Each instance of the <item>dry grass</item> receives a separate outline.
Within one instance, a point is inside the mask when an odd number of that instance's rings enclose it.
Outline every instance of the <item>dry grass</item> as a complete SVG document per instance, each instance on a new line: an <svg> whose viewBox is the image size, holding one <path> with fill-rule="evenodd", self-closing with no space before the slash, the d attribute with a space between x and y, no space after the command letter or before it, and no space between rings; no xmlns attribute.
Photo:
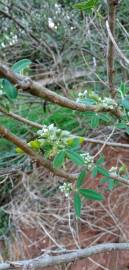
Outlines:
<svg viewBox="0 0 129 270"><path fill-rule="evenodd" d="M59 254L59 253L75 249L106 242L124 242L129 241L129 215L128 211L129 205L129 188L121 185L117 187L111 192L105 192L104 187L99 187L100 191L104 193L106 198L104 202L94 202L84 201L82 209L81 219L77 220L75 216L73 205L72 193L70 198L66 198L59 190L61 179L50 174L44 169L35 167L31 173L20 172L20 175L12 179L15 183L14 187L11 193L11 200L7 203L4 206L5 211L9 214L12 227L10 225L10 234L5 239L5 251L2 256L12 260L22 258L38 256L43 253ZM115 265L117 270L119 264L123 267L129 263L128 256L128 252L116 253L107 256L102 254L79 262L74 265L74 269L86 269L86 264L89 269L114 269ZM125 162L128 166L128 151L119 149L114 149L111 147L106 147L104 151L107 161L107 166L109 167L114 166L120 162ZM90 176L85 183L86 187L97 189L100 178L92 179ZM94 152L98 151L98 147L93 149L89 146L85 145L86 149ZM73 269L71 264L69 268ZM75 168L71 167L71 171Z"/></svg>

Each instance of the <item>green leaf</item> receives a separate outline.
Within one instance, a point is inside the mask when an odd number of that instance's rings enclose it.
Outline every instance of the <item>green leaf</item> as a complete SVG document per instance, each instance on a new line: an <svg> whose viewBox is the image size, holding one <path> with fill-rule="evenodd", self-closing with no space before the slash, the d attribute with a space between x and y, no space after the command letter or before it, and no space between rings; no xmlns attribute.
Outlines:
<svg viewBox="0 0 129 270"><path fill-rule="evenodd" d="M19 154L23 154L24 152L21 148L17 147L16 148L16 152Z"/></svg>
<svg viewBox="0 0 129 270"><path fill-rule="evenodd" d="M100 116L96 115L95 116L91 118L91 125L90 123L91 128L97 128L99 125L99 117Z"/></svg>
<svg viewBox="0 0 129 270"><path fill-rule="evenodd" d="M29 66L32 62L28 59L23 59L17 62L12 66L12 70L17 73L19 73Z"/></svg>
<svg viewBox="0 0 129 270"><path fill-rule="evenodd" d="M79 175L77 179L77 180L76 184L77 188L81 188L80 187L84 182L86 175L86 171L82 171Z"/></svg>
<svg viewBox="0 0 129 270"><path fill-rule="evenodd" d="M15 87L12 83L9 83L11 82L6 79L3 79L2 85L3 87L3 89L6 94L8 98L15 99L17 96L17 91Z"/></svg>
<svg viewBox="0 0 129 270"><path fill-rule="evenodd" d="M116 127L120 129L125 129L126 127L126 123L125 122L121 122L117 124Z"/></svg>
<svg viewBox="0 0 129 270"><path fill-rule="evenodd" d="M86 116L86 117L91 118L93 115L94 117L96 113L94 112L90 112L88 111L84 113Z"/></svg>
<svg viewBox="0 0 129 270"><path fill-rule="evenodd" d="M90 11L94 8L96 7L96 6L99 2L99 0L87 0L87 1L79 3L74 4L73 7L76 9L82 10L83 12L83 10Z"/></svg>
<svg viewBox="0 0 129 270"><path fill-rule="evenodd" d="M112 119L110 115L105 113L101 113L100 112L99 117L102 121L107 122L107 123L111 121Z"/></svg>
<svg viewBox="0 0 129 270"><path fill-rule="evenodd" d="M80 100L80 103L82 103L86 105L92 105L96 104L95 100L90 98L88 98Z"/></svg>
<svg viewBox="0 0 129 270"><path fill-rule="evenodd" d="M84 165L85 161L84 163L84 159L79 155L81 154L78 154L78 153L74 151L75 152L68 150L67 153L67 155L71 161L72 160L76 165Z"/></svg>
<svg viewBox="0 0 129 270"><path fill-rule="evenodd" d="M81 210L81 200L78 192L75 192L74 195L74 206L76 215L79 219L80 216Z"/></svg>
<svg viewBox="0 0 129 270"><path fill-rule="evenodd" d="M55 157L53 161L53 167L55 168L59 168L64 164L65 152L64 150L61 150Z"/></svg>
<svg viewBox="0 0 129 270"><path fill-rule="evenodd" d="M120 86L119 91L122 95L123 97L126 93L126 84L123 82L122 81Z"/></svg>
<svg viewBox="0 0 129 270"><path fill-rule="evenodd" d="M80 138L68 138L66 142L67 142L68 145L72 148L78 148L80 145Z"/></svg>
<svg viewBox="0 0 129 270"><path fill-rule="evenodd" d="M97 169L98 173L102 174L104 176L109 176L109 174L107 170L106 169L99 166L97 166Z"/></svg>
<svg viewBox="0 0 129 270"><path fill-rule="evenodd" d="M122 106L127 110L129 110L129 99L127 97L123 99L122 102Z"/></svg>
<svg viewBox="0 0 129 270"><path fill-rule="evenodd" d="M95 166L92 172L92 176L95 177L96 177L98 173L97 166Z"/></svg>
<svg viewBox="0 0 129 270"><path fill-rule="evenodd" d="M129 135L129 127L127 127L125 132Z"/></svg>
<svg viewBox="0 0 129 270"><path fill-rule="evenodd" d="M109 191L114 190L112 189L118 185L118 182L113 179L109 179L108 185L108 189L111 190Z"/></svg>
<svg viewBox="0 0 129 270"><path fill-rule="evenodd" d="M119 174L122 175L127 173L127 166L124 164L122 164L119 169Z"/></svg>
<svg viewBox="0 0 129 270"><path fill-rule="evenodd" d="M0 87L2 87L3 81L3 79L0 79Z"/></svg>
<svg viewBox="0 0 129 270"><path fill-rule="evenodd" d="M30 141L28 144L31 148L35 150L39 150L41 146L41 145L40 141L36 140L32 140L34 141Z"/></svg>
<svg viewBox="0 0 129 270"><path fill-rule="evenodd" d="M80 189L79 191L81 195L90 200L98 200L99 201L104 199L104 196L100 193L96 192L95 190L89 189Z"/></svg>

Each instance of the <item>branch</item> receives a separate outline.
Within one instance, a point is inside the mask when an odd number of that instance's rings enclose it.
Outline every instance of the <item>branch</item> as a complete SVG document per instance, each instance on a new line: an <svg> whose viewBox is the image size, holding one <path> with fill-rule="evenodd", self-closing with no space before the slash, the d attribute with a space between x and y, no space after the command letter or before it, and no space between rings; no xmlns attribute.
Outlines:
<svg viewBox="0 0 129 270"><path fill-rule="evenodd" d="M51 161L45 159L38 154L33 151L27 144L16 136L11 133L5 128L2 126L0 126L0 135L4 138L11 142L21 149L22 149L24 153L30 156L33 160L37 161L43 166L51 172L56 175L71 181L76 180L78 176L78 174L72 174L68 173L63 170L58 169L54 169ZM128 185L129 185L129 180L122 177L111 174L110 174L109 178L110 177L114 179L123 184Z"/></svg>
<svg viewBox="0 0 129 270"><path fill-rule="evenodd" d="M1 112L6 115L12 118L17 120L18 121L23 122L25 124L35 128L42 129L43 127L44 126L40 124L29 120L23 117L12 112L8 112L6 111L2 108L0 108L0 112ZM104 144L108 146L124 148L129 149L129 144L120 143L112 142L104 142L103 140L95 139L91 138L83 137L84 141L90 143L100 144ZM75 135L76 137L78 136L76 135Z"/></svg>
<svg viewBox="0 0 129 270"><path fill-rule="evenodd" d="M44 126L40 124L29 120L23 117L12 112L8 112L6 111L2 108L0 108L0 112L1 112L6 115L16 120L24 123L25 124L35 128L42 129L43 127ZM83 137L84 141L89 143L102 144L102 145L104 144L108 146L114 147L123 148L129 149L129 144L120 143L112 142L105 141L105 143L103 140L95 139L91 138ZM76 135L75 135L76 137L78 136Z"/></svg>
<svg viewBox="0 0 129 270"><path fill-rule="evenodd" d="M126 179L120 176L114 175L115 174L110 174L110 176L109 177L121 183L129 186L129 179Z"/></svg>
<svg viewBox="0 0 129 270"><path fill-rule="evenodd" d="M35 128L42 129L43 127L44 126L40 124L29 120L23 117L12 112L8 112L6 111L2 108L0 108L0 112L1 112L6 115L16 120L24 123L25 124ZM83 137L84 141L90 143L100 144L104 144L108 146L117 147L129 149L129 144L120 143L112 142L104 142L103 140L95 139L91 138ZM75 135L76 137L78 136L76 135Z"/></svg>
<svg viewBox="0 0 129 270"><path fill-rule="evenodd" d="M58 104L59 106L66 107L70 109L75 110L82 112L88 111L103 112L107 111L113 114L119 118L122 114L120 110L118 108L116 109L107 109L103 107L105 106L99 105L100 106L91 105L87 105L80 103L78 103L60 95L46 88L39 83L27 77L22 76L11 71L7 66L0 64L0 77L4 77L6 78L18 87L22 89L24 91L26 91L33 95L47 100L55 104Z"/></svg>
<svg viewBox="0 0 129 270"><path fill-rule="evenodd" d="M114 97L116 93L114 85L114 77L115 73L114 66L114 46L110 37L108 37L108 41L107 58L107 72L108 80L111 96ZM112 35L113 36L114 36L115 30L115 18L116 8L118 4L118 0L109 0L107 1L108 5L108 19L109 25Z"/></svg>
<svg viewBox="0 0 129 270"><path fill-rule="evenodd" d="M104 144L108 146L124 148L129 149L129 144L118 143L114 142L104 142L103 140L88 138L84 138L85 142L99 144Z"/></svg>
<svg viewBox="0 0 129 270"><path fill-rule="evenodd" d="M129 61L123 53L119 48L111 32L110 27L108 21L106 21L106 26L108 33L109 36L111 40L114 45L115 48L117 52L121 58L123 61L124 59L124 62L128 65L129 65Z"/></svg>
<svg viewBox="0 0 129 270"><path fill-rule="evenodd" d="M71 262L86 258L96 254L115 251L129 250L129 243L104 243L106 244L101 244L94 246L89 247L84 249L79 249L73 252L71 252L59 255L53 256L47 254L39 257L34 258L36 259L32 259L17 261L13 261L5 263L0 263L0 270L6 270L19 267L20 269L20 267L24 269L38 269L50 266L52 266Z"/></svg>
<svg viewBox="0 0 129 270"><path fill-rule="evenodd" d="M25 124L29 125L33 127L42 129L44 127L42 125L29 120L23 117L12 112L8 112L2 108L0 106L0 112L1 112L6 115L12 118L24 123Z"/></svg>
<svg viewBox="0 0 129 270"><path fill-rule="evenodd" d="M5 128L4 127L0 125L0 135L4 138L11 142L21 149L22 149L24 153L28 155L34 160L38 161L39 163L40 164L56 175L66 179L75 180L77 177L77 175L73 174L66 173L65 171L57 169L54 169L52 165L51 161L47 160L39 155L40 154L35 153L27 144L16 136L14 135Z"/></svg>

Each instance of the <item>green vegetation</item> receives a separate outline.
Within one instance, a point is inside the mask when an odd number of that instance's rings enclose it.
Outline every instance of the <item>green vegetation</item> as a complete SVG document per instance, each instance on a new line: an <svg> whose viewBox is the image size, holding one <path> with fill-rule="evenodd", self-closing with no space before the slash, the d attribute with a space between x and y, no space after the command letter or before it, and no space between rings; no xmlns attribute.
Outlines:
<svg viewBox="0 0 129 270"><path fill-rule="evenodd" d="M111 1L90 0L84 1L65 1L51 0L47 1L33 0L29 3L25 0L20 2L16 0L0 1L1 30L0 37L0 151L0 237L11 234L11 223L20 231L22 226L26 228L29 224L33 227L41 228L53 240L53 236L47 232L52 223L46 225L43 219L45 215L49 215L50 208L55 224L60 222L54 219L62 215L62 205L58 213L58 204L63 205L64 210L67 204L68 213L63 216L64 222L68 223L73 238L74 233L71 224L78 223L86 212L85 207L92 205L92 200L97 205L102 206L101 200L105 203L108 196L116 189L120 187L122 183L128 185L129 175L127 161L116 157L111 163L108 156L104 155L104 151L111 147L121 147L128 149L128 145L123 143L123 134L129 135L129 90L128 77L129 53L128 38L129 24L127 13L128 6L126 0L119 3ZM86 185L89 180L90 184Z"/></svg>

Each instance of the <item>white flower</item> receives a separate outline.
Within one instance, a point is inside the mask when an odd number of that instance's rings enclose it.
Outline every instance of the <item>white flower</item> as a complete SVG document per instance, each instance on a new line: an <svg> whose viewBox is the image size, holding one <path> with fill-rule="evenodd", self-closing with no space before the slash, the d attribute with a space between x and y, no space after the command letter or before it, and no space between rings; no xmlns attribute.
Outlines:
<svg viewBox="0 0 129 270"><path fill-rule="evenodd" d="M44 132L44 126L43 129L37 131L37 134L41 136Z"/></svg>
<svg viewBox="0 0 129 270"><path fill-rule="evenodd" d="M79 92L78 95L78 99L77 97L76 102L79 102L88 97L87 96L88 93L86 89L84 92Z"/></svg>
<svg viewBox="0 0 129 270"><path fill-rule="evenodd" d="M50 28L54 28L55 26L54 22L53 22L52 18L49 17L48 20L48 24Z"/></svg>
<svg viewBox="0 0 129 270"><path fill-rule="evenodd" d="M54 127L54 124L52 124L48 126L49 131L55 131L56 127Z"/></svg>
<svg viewBox="0 0 129 270"><path fill-rule="evenodd" d="M94 158L88 153L84 153L80 155L84 158L85 164L88 170L91 170L93 168L94 164Z"/></svg>
<svg viewBox="0 0 129 270"><path fill-rule="evenodd" d="M84 96L86 96L88 92L87 91L86 89L83 93Z"/></svg>
<svg viewBox="0 0 129 270"><path fill-rule="evenodd" d="M101 99L101 103L105 108L109 109L113 109L117 107L117 105L116 101L109 97L105 97L102 101Z"/></svg>
<svg viewBox="0 0 129 270"><path fill-rule="evenodd" d="M72 184L71 183L67 183L65 182L64 184L59 187L60 191L64 193L67 198L72 190Z"/></svg>

